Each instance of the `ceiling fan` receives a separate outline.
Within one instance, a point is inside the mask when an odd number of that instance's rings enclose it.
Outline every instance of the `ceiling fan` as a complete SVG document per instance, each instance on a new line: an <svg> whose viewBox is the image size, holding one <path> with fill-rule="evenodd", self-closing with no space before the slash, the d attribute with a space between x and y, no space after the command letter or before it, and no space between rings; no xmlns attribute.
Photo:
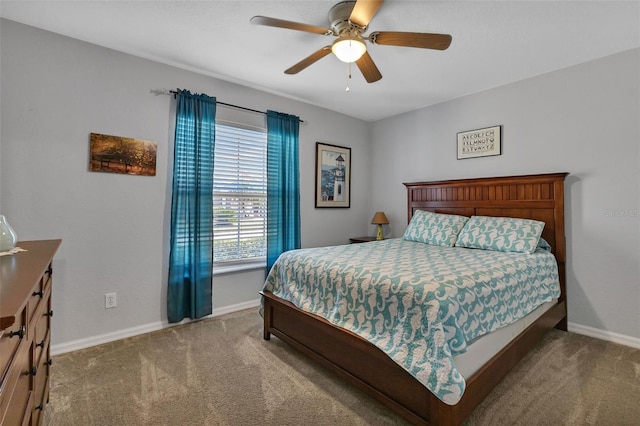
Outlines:
<svg viewBox="0 0 640 426"><path fill-rule="evenodd" d="M296 74L329 54L333 53L342 61L348 63L355 62L368 83L372 83L381 79L382 75L373 61L366 48L366 41L374 44L444 50L448 48L452 39L451 35L427 33L377 31L371 33L367 36L363 35L366 31L370 22L382 5L385 0L359 0L355 1L342 1L333 6L329 12L329 21L332 28L328 28L263 16L253 16L250 23L314 33L327 36L333 36L338 38L331 44L323 47L286 70L285 74Z"/></svg>

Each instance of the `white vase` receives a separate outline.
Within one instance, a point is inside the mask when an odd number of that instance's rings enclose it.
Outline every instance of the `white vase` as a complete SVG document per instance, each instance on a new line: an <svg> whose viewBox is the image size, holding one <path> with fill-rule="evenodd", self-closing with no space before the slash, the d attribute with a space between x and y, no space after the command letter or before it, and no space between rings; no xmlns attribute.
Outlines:
<svg viewBox="0 0 640 426"><path fill-rule="evenodd" d="M0 215L0 252L8 251L14 248L16 244L17 240L17 236L15 232L12 227L8 223L4 215Z"/></svg>

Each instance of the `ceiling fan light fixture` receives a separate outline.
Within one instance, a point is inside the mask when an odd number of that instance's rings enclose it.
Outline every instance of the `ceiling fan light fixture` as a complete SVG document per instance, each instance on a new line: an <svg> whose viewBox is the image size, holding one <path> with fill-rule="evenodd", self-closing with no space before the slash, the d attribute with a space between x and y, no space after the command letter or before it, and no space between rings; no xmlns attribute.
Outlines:
<svg viewBox="0 0 640 426"><path fill-rule="evenodd" d="M336 40L332 45L331 50L341 62L350 63L357 61L366 51L366 46L363 41L355 37L347 36L343 36Z"/></svg>

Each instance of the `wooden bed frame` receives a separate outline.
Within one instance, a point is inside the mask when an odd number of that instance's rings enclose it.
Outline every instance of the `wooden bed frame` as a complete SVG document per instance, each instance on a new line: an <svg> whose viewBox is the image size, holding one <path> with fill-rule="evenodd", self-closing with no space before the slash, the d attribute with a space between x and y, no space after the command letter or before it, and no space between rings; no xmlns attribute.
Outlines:
<svg viewBox="0 0 640 426"><path fill-rule="evenodd" d="M448 425L459 425L522 358L530 350L538 343L547 331L554 327L566 331L567 323L565 271L564 184L567 173L548 174L412 183L405 183L408 193L408 221L417 209L470 216L475 215L530 218L546 222L543 236L550 244L557 259L560 277L561 295L557 303L513 340L466 381L466 390L458 404L451 406L442 402L417 380L374 345L347 330L340 328L317 316L303 311L267 291L262 292L264 303L264 339L269 340L272 334L299 350L375 398L395 412L415 424Z"/></svg>

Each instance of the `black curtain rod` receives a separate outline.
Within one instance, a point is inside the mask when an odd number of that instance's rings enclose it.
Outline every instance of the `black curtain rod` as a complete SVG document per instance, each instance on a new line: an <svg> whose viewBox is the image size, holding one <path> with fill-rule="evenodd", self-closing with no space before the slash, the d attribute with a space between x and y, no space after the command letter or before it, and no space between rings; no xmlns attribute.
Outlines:
<svg viewBox="0 0 640 426"><path fill-rule="evenodd" d="M265 115L268 114L264 111L262 111L254 109L236 105L218 101L215 102L218 104L223 105L225 106L243 110L261 114ZM178 91L176 91L170 90L169 93L173 94L175 100L176 96L177 98ZM304 120L300 119L299 120L300 123L304 123Z"/></svg>

